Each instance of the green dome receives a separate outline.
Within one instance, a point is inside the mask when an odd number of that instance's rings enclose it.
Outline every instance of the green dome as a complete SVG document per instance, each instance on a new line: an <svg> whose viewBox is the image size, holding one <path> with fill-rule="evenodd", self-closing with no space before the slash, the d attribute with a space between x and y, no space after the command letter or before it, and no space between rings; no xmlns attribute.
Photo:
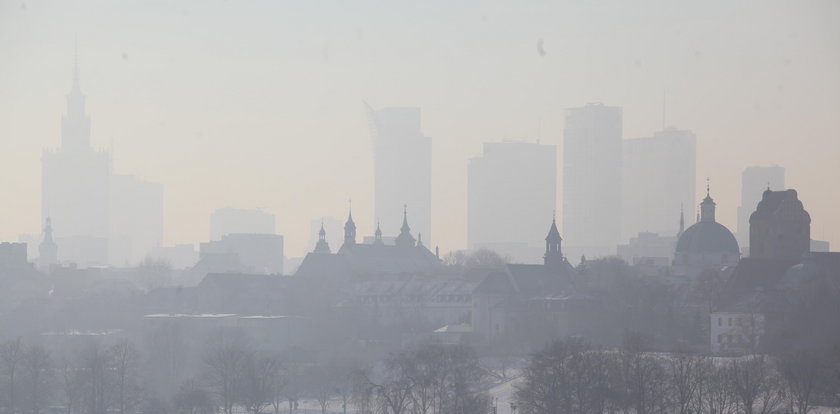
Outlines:
<svg viewBox="0 0 840 414"><path fill-rule="evenodd" d="M724 253L738 255L740 252L738 244L734 236L725 226L713 221L701 221L686 229L679 238L676 248L676 253Z"/></svg>

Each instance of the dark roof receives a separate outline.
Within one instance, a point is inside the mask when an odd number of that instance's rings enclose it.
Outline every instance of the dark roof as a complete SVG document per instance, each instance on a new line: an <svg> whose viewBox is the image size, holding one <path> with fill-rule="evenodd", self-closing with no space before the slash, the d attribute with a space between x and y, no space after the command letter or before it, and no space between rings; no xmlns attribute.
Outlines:
<svg viewBox="0 0 840 414"><path fill-rule="evenodd" d="M724 253L739 254L740 252L737 241L732 233L724 226L719 223L712 221L701 221L686 229L679 238L676 248L676 253Z"/></svg>
<svg viewBox="0 0 840 414"><path fill-rule="evenodd" d="M500 294L505 295L515 293L516 289L511 280L508 273L501 271L491 271L484 276L484 280L476 287L475 293L492 294Z"/></svg>
<svg viewBox="0 0 840 414"><path fill-rule="evenodd" d="M561 266L552 266L528 264L511 264L507 265L513 283L519 293L527 296L556 294L562 292L568 285L574 270L565 260Z"/></svg>
<svg viewBox="0 0 840 414"><path fill-rule="evenodd" d="M727 283L717 307L723 309L727 309L733 306L758 292L767 292L776 288L788 269L797 264L798 260L785 260L754 258L742 258L735 267L732 274Z"/></svg>
<svg viewBox="0 0 840 414"><path fill-rule="evenodd" d="M344 256L323 252L325 253L308 253L296 271L295 276L312 277L331 277L349 274L350 270Z"/></svg>
<svg viewBox="0 0 840 414"><path fill-rule="evenodd" d="M751 214L750 219L764 217L768 216L774 213L779 209L783 202L787 199L795 200L798 209L802 210L804 209L802 203L798 198L798 193L793 189L778 191L772 191L768 189L762 195L762 199L757 206L755 211Z"/></svg>

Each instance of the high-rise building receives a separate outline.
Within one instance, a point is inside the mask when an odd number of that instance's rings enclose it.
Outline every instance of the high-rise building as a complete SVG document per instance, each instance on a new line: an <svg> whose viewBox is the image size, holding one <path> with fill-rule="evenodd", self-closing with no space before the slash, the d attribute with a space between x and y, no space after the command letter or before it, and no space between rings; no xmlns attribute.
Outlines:
<svg viewBox="0 0 840 414"><path fill-rule="evenodd" d="M579 257L582 253L589 257L615 254L621 235L621 161L622 139L622 110L618 107L605 106L601 104L588 104L583 107L567 109L564 132L563 226L568 257Z"/></svg>
<svg viewBox="0 0 840 414"><path fill-rule="evenodd" d="M622 239L626 240L644 232L657 233L666 237L675 236L679 230L679 216L681 207L691 210L694 204L696 175L696 136L690 131L668 128L655 133L653 137L623 140L622 153L622 192L621 209Z"/></svg>
<svg viewBox="0 0 840 414"><path fill-rule="evenodd" d="M275 215L258 209L233 208L227 207L215 210L212 214L210 220L210 240L221 240L224 235L231 234L275 234Z"/></svg>
<svg viewBox="0 0 840 414"><path fill-rule="evenodd" d="M91 121L85 110L85 96L81 91L76 63L71 93L67 96L67 111L62 120L61 145L55 151L44 151L42 159L42 215L44 222L51 218L55 226L55 242L59 247L58 260L74 262L80 266L99 265L133 265L161 243L163 228L163 192L161 184L144 181L134 176L112 174L112 158L108 153L94 150L91 145Z"/></svg>
<svg viewBox="0 0 840 414"><path fill-rule="evenodd" d="M545 224L554 212L556 200L557 146L522 142L484 143L482 156L470 159L468 167L468 198L467 225L468 245L470 249L487 248L510 257L513 261L527 263L539 263L543 253L539 238L544 232Z"/></svg>
<svg viewBox="0 0 840 414"><path fill-rule="evenodd" d="M161 246L163 235L163 187L160 183L145 181L133 175L113 174L111 178L110 201L110 226L109 263L117 265L133 265L141 261L154 250Z"/></svg>
<svg viewBox="0 0 840 414"><path fill-rule="evenodd" d="M768 189L775 190L781 190L785 188L785 168L775 165L764 167L758 166L748 167L742 172L742 178L741 203L737 210L737 225L736 238L743 249L749 249L750 240L750 230L749 219L751 214L755 211L758 204L762 199L763 192Z"/></svg>
<svg viewBox="0 0 840 414"><path fill-rule="evenodd" d="M401 213L407 205L411 213L413 230L421 236L427 243L431 243L431 138L424 135L421 129L421 113L419 108L403 107L386 108L377 110L367 107L373 143L374 161L374 183L375 201L374 222L389 223L398 223L402 220Z"/></svg>
<svg viewBox="0 0 840 414"><path fill-rule="evenodd" d="M59 258L74 261L81 266L107 264L110 209L110 185L111 161L108 153L94 150L90 143L91 121L85 110L85 97L80 88L78 68L76 64L72 88L67 97L66 114L62 117L61 144L56 150L44 150L42 157L42 223L51 218L56 227L54 238L61 247Z"/></svg>

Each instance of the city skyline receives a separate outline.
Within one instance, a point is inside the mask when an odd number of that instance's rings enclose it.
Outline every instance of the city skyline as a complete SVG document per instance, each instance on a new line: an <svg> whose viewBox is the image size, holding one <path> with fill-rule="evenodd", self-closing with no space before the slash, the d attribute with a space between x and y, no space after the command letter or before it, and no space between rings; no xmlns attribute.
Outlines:
<svg viewBox="0 0 840 414"><path fill-rule="evenodd" d="M373 165L363 103L370 102L373 107L418 106L423 111L423 134L433 137L432 200L447 200L446 204L432 204L432 233L443 252L466 247L466 160L477 154L481 143L513 138L562 146L563 109L597 101L624 108L624 138L649 135L662 128L662 90L665 89L666 125L692 130L697 136L697 188L709 176L722 209L717 213L721 223L734 230L741 182L737 179L747 165L785 165L788 188L796 188L815 218L813 238L838 243L839 219L830 213L838 198L836 191L819 187L818 177L837 175L830 156L837 153L837 122L827 115L837 110L838 80L828 75L838 66L838 54L818 39L835 33L813 10L796 10L785 21L773 51L760 46L749 50L745 58L731 54L752 35L738 32L732 18L749 6L713 12L700 8L702 19L688 19L676 9L651 18L664 25L652 34L642 31L642 19L634 15L621 23L628 26L634 41L677 31L689 40L661 40L662 47L688 47L672 66L657 64L657 54L633 49L616 60L634 85L601 82L609 76L603 56L596 56L592 65L571 62L587 53L563 40L564 29L551 31L547 21L537 21L538 28L495 46L490 54L503 53L517 58L500 69L487 71L483 76L462 73L483 66L487 56L481 53L473 60L456 54L462 67L450 75L471 82L508 99L483 102L470 91L470 82L454 89L448 100L438 83L445 64L435 59L432 73L400 72L423 55L424 48L444 43L440 33L431 37L431 45L420 48L414 35L399 32L387 42L380 35L392 29L384 18L399 12L383 10L369 29L358 21L337 25L313 42L318 52L308 52L301 45L269 56L257 54L256 46L265 44L265 37L248 31L239 40L254 40L253 44L239 53L222 43L188 52L191 44L216 37L188 36L178 44L152 51L165 39L159 36L143 38L133 31L117 32L111 40L97 37L92 27L104 18L101 14L75 16L35 36L26 52L10 40L31 33L17 19L52 22L55 16L31 4L25 11L3 3L1 44L15 63L1 68L4 185L14 190L0 199L7 213L0 221L0 236L15 241L20 234L37 234L41 230L39 158L42 149L56 147L63 95L68 90L72 67L72 42L76 33L80 44L80 68L92 126L93 148L109 149L120 170L162 183L166 191L164 245L206 240L206 226L211 210L226 206L261 207L277 216L277 232L286 236L288 252L300 251L309 242L309 220L322 215L343 217L347 198L353 198L359 229L374 229L372 171L367 165ZM518 24L548 5L519 11L506 18L504 6L485 12L486 22L456 10L454 21L469 23L465 35L454 35L447 24L441 32L455 36L454 51L466 50L476 38L508 21ZM354 52L371 54L402 49L400 40L418 47L404 65L394 60L364 76L351 57ZM286 76L317 68L305 86L281 93L290 84L271 70L291 55L306 61L288 69ZM745 71L761 63L765 69L758 82L732 90L737 64L746 65ZM192 27L209 27L225 9L217 7L180 17ZM716 38L699 41L708 25L723 24L724 32L736 35L732 44ZM746 17L756 25L789 11L777 5ZM193 68L201 67L206 73L174 90L171 81ZM607 33L586 42L588 46L614 47L608 35L613 19L599 27ZM241 53L239 63L220 68L207 66L216 52L229 59ZM387 86L409 75L418 81L392 90L377 85L377 76L385 76ZM331 68L346 68L351 74L322 86L312 82L334 75ZM695 77L717 79L716 83L699 83L710 97L696 101L700 87L687 85ZM354 40L328 47L335 35L348 32ZM513 92L517 87L536 99L516 110L523 96ZM299 174L313 179L305 188L287 178ZM178 53L190 53L200 66L179 62ZM312 141L291 152L289 138ZM163 21L163 34L175 31L175 21ZM544 39L546 56L536 53L536 40ZM665 77L655 80L632 68L640 68ZM239 170L237 177L220 177L220 170ZM563 191L558 189L558 214L562 214ZM802 151L787 151L794 137ZM312 119L325 116L331 122L316 125ZM796 47L805 39L813 47L803 50ZM210 196L203 191L212 184L218 191ZM297 6L296 13L311 13L305 6ZM240 76L251 72L259 82ZM806 112L796 102L810 102ZM667 22L674 16L684 27ZM583 14L597 11L581 5ZM146 10L156 20L156 7ZM114 21L130 18L117 13ZM764 83L778 86L759 90ZM503 70L517 75L503 78Z"/></svg>

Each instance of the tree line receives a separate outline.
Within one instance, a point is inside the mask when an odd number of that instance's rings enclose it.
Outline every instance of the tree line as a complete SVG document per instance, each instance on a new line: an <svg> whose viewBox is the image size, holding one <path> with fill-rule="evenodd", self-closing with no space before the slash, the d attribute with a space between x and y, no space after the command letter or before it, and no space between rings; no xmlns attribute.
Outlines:
<svg viewBox="0 0 840 414"><path fill-rule="evenodd" d="M521 414L553 414L564 413L587 414L620 413L649 414L669 413L690 414L766 414L774 413L807 414L817 402L836 404L840 391L840 369L837 364L829 364L825 356L806 353L794 353L773 357L766 355L748 355L737 358L716 358L684 352L654 353L644 351L644 340L637 335L628 335L620 349L601 349L579 338L555 341L533 354L514 396Z"/></svg>

